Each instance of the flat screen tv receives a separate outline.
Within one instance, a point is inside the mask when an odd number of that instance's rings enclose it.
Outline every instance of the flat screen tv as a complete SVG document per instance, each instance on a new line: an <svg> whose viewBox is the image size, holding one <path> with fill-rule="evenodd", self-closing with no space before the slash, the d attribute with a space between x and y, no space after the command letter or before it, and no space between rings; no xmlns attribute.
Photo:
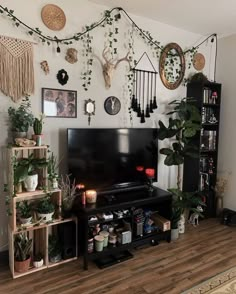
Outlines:
<svg viewBox="0 0 236 294"><path fill-rule="evenodd" d="M157 181L157 162L158 158L157 133L157 129L147 128L113 129L89 128L71 128L67 130L68 148L68 171L71 176L71 179L75 179L76 183L83 183L86 189L95 189L99 191L113 190L128 186L141 186L147 184L147 177L144 169L151 168L155 170L153 181Z"/></svg>

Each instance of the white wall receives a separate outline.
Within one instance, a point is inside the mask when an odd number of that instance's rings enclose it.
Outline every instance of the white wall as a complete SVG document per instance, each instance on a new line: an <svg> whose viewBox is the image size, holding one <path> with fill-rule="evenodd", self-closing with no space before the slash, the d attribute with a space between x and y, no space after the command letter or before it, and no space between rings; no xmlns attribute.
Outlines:
<svg viewBox="0 0 236 294"><path fill-rule="evenodd" d="M41 111L41 88L44 87L60 89L68 89L77 90L78 103L77 108L78 117L76 119L50 118L46 118L44 126L44 142L50 146L50 149L61 156L65 154L66 146L66 128L73 127L88 127L87 118L83 113L84 100L90 98L96 101L96 115L92 118L91 127L130 127L129 116L127 109L129 102L129 97L123 93L125 81L124 77L127 66L123 63L120 64L114 76L112 87L108 90L105 89L100 64L94 61L92 85L87 93L84 91L81 85L80 74L82 68L83 60L81 54L81 43L76 43L72 46L79 50L78 62L72 65L66 62L64 58L67 47L61 45L61 53L57 57L55 53L55 46L42 45L39 41L38 45L34 45L35 84L36 84L35 94L31 96L32 108L35 115L38 115ZM38 27L47 35L62 37L68 37L81 30L83 25L88 25L100 19L101 13L107 8L89 2L85 0L78 1L74 0L63 1L59 0L55 2L64 10L67 17L67 22L65 28L59 32L53 32L46 28L42 22L40 14L42 7L49 2L45 0L40 1L22 0L12 1L2 0L0 4L16 11L14 14L32 27ZM136 23L142 28L150 31L153 37L164 45L171 42L177 42L184 50L195 45L204 39L204 37L194 34L163 24L139 17L132 16ZM133 127L150 127L160 119L164 119L163 115L167 102L175 98L181 98L185 96L186 88L181 86L176 90L169 90L165 88L158 77L157 86L157 98L159 106L154 117L141 126L138 119L134 118ZM7 124L8 117L7 110L9 106L17 106L9 98L0 93L0 117L1 127L0 146L3 148L9 140L9 128ZM162 157L160 155L159 160L159 186L165 188L175 185L175 170L164 166ZM0 34L33 40L30 36L27 36L24 30L15 28L7 18L0 15ZM105 112L103 107L105 98L113 94L121 99L122 108L119 114L115 116L110 116ZM0 250L4 249L7 242L7 219L5 214L4 197L1 193L0 202ZM199 50L206 56L206 65L204 72L209 78L213 79L212 72L213 72L212 59L214 54L211 43L205 43ZM158 71L158 60L155 59L147 46L142 40L135 38L135 59L139 59L143 52L147 52ZM104 44L104 31L100 29L96 29L93 33L95 41L95 53L101 54ZM68 72L69 76L69 81L65 86L61 86L57 81L56 74L62 68ZM47 59L50 69L50 75L46 76L40 68L40 61ZM122 20L121 25L123 32L130 27L127 20ZM1 171L0 176L0 187L2 187L5 180ZM4 160L0 160L0 167L4 166ZM62 164L66 167L66 155ZM126 50L123 48L123 53L125 56Z"/></svg>
<svg viewBox="0 0 236 294"><path fill-rule="evenodd" d="M236 172L236 158L235 154L236 146L236 133L235 129L236 121L236 117L235 113L236 107L236 100L235 95L236 91L235 74L236 46L236 34L219 40L218 47L217 79L222 85L221 113L219 150L218 165L218 173L223 176L230 174L228 177L229 181L229 185L224 197L224 207L236 210L236 196L235 198L236 184L235 178Z"/></svg>

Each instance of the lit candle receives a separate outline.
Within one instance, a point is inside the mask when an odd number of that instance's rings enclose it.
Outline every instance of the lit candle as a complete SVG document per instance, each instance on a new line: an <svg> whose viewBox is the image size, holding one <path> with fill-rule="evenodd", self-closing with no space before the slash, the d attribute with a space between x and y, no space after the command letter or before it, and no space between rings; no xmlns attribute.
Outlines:
<svg viewBox="0 0 236 294"><path fill-rule="evenodd" d="M86 202L89 203L95 203L97 198L97 192L94 190L88 190L84 193L86 193Z"/></svg>
<svg viewBox="0 0 236 294"><path fill-rule="evenodd" d="M156 169L148 168L146 169L145 170L145 174L148 176L146 177L153 178L154 178L155 170Z"/></svg>

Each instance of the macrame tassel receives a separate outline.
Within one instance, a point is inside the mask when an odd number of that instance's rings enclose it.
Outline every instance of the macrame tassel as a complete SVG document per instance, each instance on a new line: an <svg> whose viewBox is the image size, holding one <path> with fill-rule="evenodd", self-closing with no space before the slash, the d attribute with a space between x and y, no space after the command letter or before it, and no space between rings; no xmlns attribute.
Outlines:
<svg viewBox="0 0 236 294"><path fill-rule="evenodd" d="M143 109L141 113L141 117L140 121L141 123L145 123L145 118L144 111Z"/></svg>
<svg viewBox="0 0 236 294"><path fill-rule="evenodd" d="M2 92L6 95L11 97L14 102L17 102L19 99L27 94L31 94L34 93L34 77L33 56L33 52L32 43L24 41L0 36L0 88Z"/></svg>

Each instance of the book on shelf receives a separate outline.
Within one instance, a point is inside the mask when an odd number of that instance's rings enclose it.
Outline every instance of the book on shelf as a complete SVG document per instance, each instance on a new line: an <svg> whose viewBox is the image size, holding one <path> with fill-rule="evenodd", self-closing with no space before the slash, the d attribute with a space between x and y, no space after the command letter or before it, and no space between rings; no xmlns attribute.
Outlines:
<svg viewBox="0 0 236 294"><path fill-rule="evenodd" d="M207 150L212 151L216 150L216 140L217 134L215 130L203 130L202 128L201 133L201 150Z"/></svg>

